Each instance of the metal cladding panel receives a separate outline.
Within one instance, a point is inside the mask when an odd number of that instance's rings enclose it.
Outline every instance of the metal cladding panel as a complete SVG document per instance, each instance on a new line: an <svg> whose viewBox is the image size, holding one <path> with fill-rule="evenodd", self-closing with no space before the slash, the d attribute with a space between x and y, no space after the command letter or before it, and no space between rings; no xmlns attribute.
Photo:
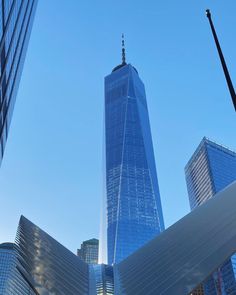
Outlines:
<svg viewBox="0 0 236 295"><path fill-rule="evenodd" d="M115 266L115 286L116 294L134 295L154 295L158 294L169 295L175 294L183 295L188 294L207 278L216 269L223 264L226 259L236 252L236 181L224 190L173 225L156 238L119 264Z"/></svg>
<svg viewBox="0 0 236 295"><path fill-rule="evenodd" d="M16 239L16 243L22 260L22 264L29 275L33 278L34 286L39 293L43 295L89 295L89 272L88 265L42 230L24 217L22 216L19 223Z"/></svg>

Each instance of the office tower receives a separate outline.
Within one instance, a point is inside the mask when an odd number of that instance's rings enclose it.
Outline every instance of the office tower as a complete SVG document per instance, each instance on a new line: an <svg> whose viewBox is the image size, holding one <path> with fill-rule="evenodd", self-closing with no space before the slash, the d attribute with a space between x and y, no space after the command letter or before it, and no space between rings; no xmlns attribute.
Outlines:
<svg viewBox="0 0 236 295"><path fill-rule="evenodd" d="M89 264L97 264L98 262L98 258L99 240L97 239L91 239L86 241L85 241L81 244L81 248L77 250L77 256L85 262Z"/></svg>
<svg viewBox="0 0 236 295"><path fill-rule="evenodd" d="M93 292L98 295L113 295L114 293L114 280L113 267L109 265L101 264L97 265L93 265L89 267L91 267L92 276L89 279L93 281L91 282L95 282Z"/></svg>
<svg viewBox="0 0 236 295"><path fill-rule="evenodd" d="M26 52L37 3L37 0L14 0L16 1L8 0L0 1L0 163L1 163L8 134L14 106L17 92L21 76Z"/></svg>
<svg viewBox="0 0 236 295"><path fill-rule="evenodd" d="M211 198L217 193L236 180L236 153L228 148L211 141L204 137L197 149L185 167L186 180L191 210L195 209L195 208ZM221 269L214 273L212 277L204 283L204 295L214 295L220 292L228 294L236 294L236 257L232 256L222 267Z"/></svg>
<svg viewBox="0 0 236 295"><path fill-rule="evenodd" d="M15 244L11 243L4 243L0 245L0 295L10 295L14 294L21 295L25 294L30 295L38 295L38 294L34 287L33 287L29 277L24 268Z"/></svg>
<svg viewBox="0 0 236 295"><path fill-rule="evenodd" d="M82 295L89 294L89 270L88 265L42 230L27 219L23 215L20 219L15 242L19 250L19 254L24 261L25 269L32 279L36 290L40 294L59 294L73 295L75 294Z"/></svg>
<svg viewBox="0 0 236 295"><path fill-rule="evenodd" d="M123 43L122 54L122 63L113 69L112 73L105 77L105 120L106 164L106 185L107 207L107 236L108 264L118 263L135 251L164 230L164 224L157 177L153 148L145 90L143 82L141 80L137 71L131 64L127 64L125 60L125 51Z"/></svg>

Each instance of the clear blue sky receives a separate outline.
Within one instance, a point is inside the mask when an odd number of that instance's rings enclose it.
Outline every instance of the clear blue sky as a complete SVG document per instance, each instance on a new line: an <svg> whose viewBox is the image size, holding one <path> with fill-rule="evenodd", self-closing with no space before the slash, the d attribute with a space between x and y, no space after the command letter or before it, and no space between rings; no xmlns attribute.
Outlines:
<svg viewBox="0 0 236 295"><path fill-rule="evenodd" d="M189 206L183 168L204 135L236 150L236 118L205 13L205 8L211 8L214 21L233 81L236 86L236 49L235 36L236 20L235 16L236 6L235 0L221 1L192 1L186 0L174 1L144 0L128 1L93 0L47 1L39 0L38 7L20 87L14 111L12 123L3 161L0 171L0 242L14 239L19 218L22 213L74 252L83 240L93 237L98 237L101 201L103 194L103 88L104 78L121 60L120 36L124 32L126 37L127 59L137 68L146 88L156 161L164 215L166 226L170 225L189 212Z"/></svg>

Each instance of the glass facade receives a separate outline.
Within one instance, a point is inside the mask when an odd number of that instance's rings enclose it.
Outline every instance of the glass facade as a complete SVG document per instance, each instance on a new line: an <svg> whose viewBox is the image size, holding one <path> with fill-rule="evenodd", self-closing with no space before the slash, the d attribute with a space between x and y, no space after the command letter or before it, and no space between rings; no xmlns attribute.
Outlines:
<svg viewBox="0 0 236 295"><path fill-rule="evenodd" d="M106 148L106 185L107 207L107 236L108 264L118 263L135 251L164 230L164 224L160 197L154 156L145 91L144 85L139 77L137 70L132 65L124 63L114 69L112 73L105 78L105 126Z"/></svg>
<svg viewBox="0 0 236 295"><path fill-rule="evenodd" d="M236 154L235 152L204 137L200 144L185 168L186 180L190 204L191 210L202 204L234 181L236 180ZM236 294L236 279L235 281L236 256L232 256L219 270L215 272L211 278L204 283L204 295L210 295L225 294L229 295Z"/></svg>
<svg viewBox="0 0 236 295"><path fill-rule="evenodd" d="M95 283L95 290L94 294L99 295L113 295L114 293L114 280L113 267L108 265L102 264L98 264L100 265L93 265L91 270L93 273L93 280Z"/></svg>
<svg viewBox="0 0 236 295"><path fill-rule="evenodd" d="M37 0L2 0L0 4L0 163L2 159L10 125L17 92L22 71L30 34L36 7L37 5Z"/></svg>
<svg viewBox="0 0 236 295"><path fill-rule="evenodd" d="M85 262L89 264L97 264L98 262L98 256L99 244L99 240L97 239L92 239L85 241L81 244L81 248L77 250L77 256Z"/></svg>
<svg viewBox="0 0 236 295"><path fill-rule="evenodd" d="M16 245L9 243L0 244L0 295L39 295L32 285L21 263L20 257L18 253Z"/></svg>

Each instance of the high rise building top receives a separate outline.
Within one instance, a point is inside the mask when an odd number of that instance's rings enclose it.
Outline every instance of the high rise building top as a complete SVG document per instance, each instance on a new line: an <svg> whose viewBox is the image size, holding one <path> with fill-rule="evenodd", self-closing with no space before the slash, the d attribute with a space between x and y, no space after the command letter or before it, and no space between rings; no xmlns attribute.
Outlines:
<svg viewBox="0 0 236 295"><path fill-rule="evenodd" d="M89 264L97 264L98 262L99 241L99 240L94 238L86 241L85 241L81 244L81 248L77 250L77 256L79 257L85 262Z"/></svg>
<svg viewBox="0 0 236 295"><path fill-rule="evenodd" d="M0 244L0 249L4 249L13 250L15 249L15 244L10 242L7 242Z"/></svg>
<svg viewBox="0 0 236 295"><path fill-rule="evenodd" d="M127 64L126 59L126 51L125 47L124 34L122 34L122 60L121 64L120 64L113 69L112 72L114 72L122 68L123 66L124 68ZM132 66L134 70L138 73L137 69L136 68Z"/></svg>
<svg viewBox="0 0 236 295"><path fill-rule="evenodd" d="M114 68L112 71L113 72L117 70L126 65L127 65L126 60L125 44L124 39L124 34L122 34L122 63Z"/></svg>
<svg viewBox="0 0 236 295"><path fill-rule="evenodd" d="M208 145L213 147L214 148L233 156L234 158L236 155L236 151L222 144L212 140L207 137L203 137L203 138L195 151L188 162L185 167L185 171L186 170L188 169L190 165L193 165L194 161L199 153L199 152L204 146Z"/></svg>
<svg viewBox="0 0 236 295"><path fill-rule="evenodd" d="M191 209L192 209L206 201L235 180L236 180L236 153L232 150L209 139L204 137L188 162L185 168L185 172L188 191L189 198Z"/></svg>

